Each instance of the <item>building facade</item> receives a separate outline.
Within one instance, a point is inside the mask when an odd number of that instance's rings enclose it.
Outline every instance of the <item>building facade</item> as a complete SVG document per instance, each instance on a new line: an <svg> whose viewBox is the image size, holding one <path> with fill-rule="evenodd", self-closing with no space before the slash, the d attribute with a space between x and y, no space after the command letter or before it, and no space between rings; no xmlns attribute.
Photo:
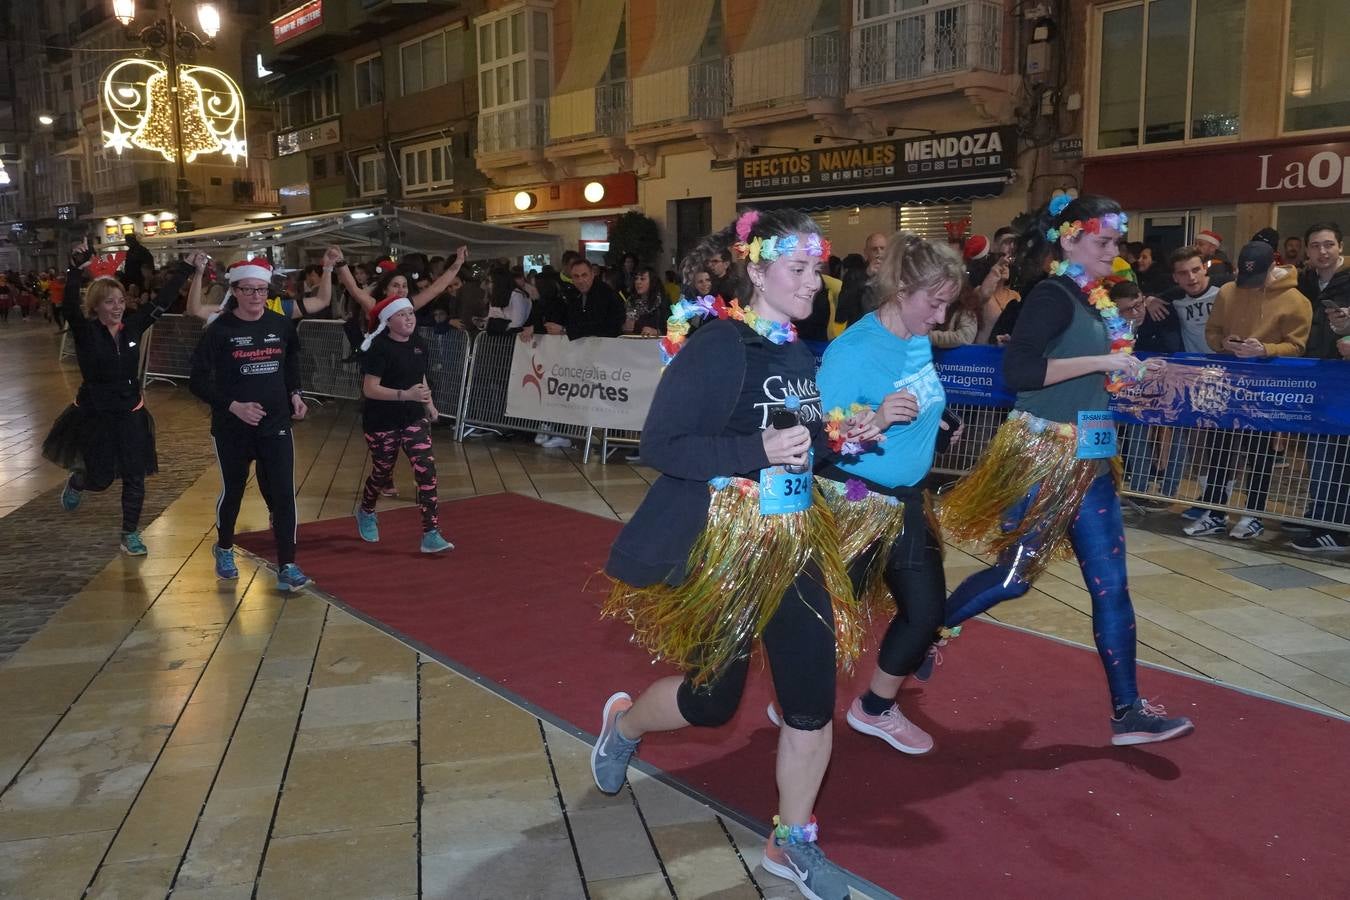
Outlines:
<svg viewBox="0 0 1350 900"><path fill-rule="evenodd" d="M625 209L638 209L657 220L664 232L665 265L673 265L702 235L731 221L740 205L788 205L810 210L841 252L860 251L868 233L904 227L945 238L948 225L988 231L1008 222L1028 202L1017 106L1022 22L999 0L958 0L927 4L890 0L646 0L582 0L566 3L496 1L475 22L480 98L477 163L497 187L486 199L490 221L545 228L593 257L607 246L606 224Z"/></svg>
<svg viewBox="0 0 1350 900"><path fill-rule="evenodd" d="M119 60L144 55L144 48L112 16L111 0L44 0L28 4L7 4L6 25L18 48L9 61L16 95L11 107L13 159L5 158L11 173L12 203L0 202L10 246L18 249L25 269L61 265L72 243L89 233L105 246L121 245L127 233L152 234L176 228L176 166L156 152L129 146L120 153L108 144L108 132L115 130L100 92L104 73ZM187 166L193 221L198 228L237 220L243 216L277 214L279 204L267 158L257 152L232 160L221 154L201 155ZM266 148L273 112L258 78L256 36L261 4L256 0L220 2L221 28L213 47L200 51L190 61L228 73L243 91L246 146ZM138 0L135 29L163 16L164 2ZM181 3L175 8L188 25L196 26L190 6Z"/></svg>
<svg viewBox="0 0 1350 900"><path fill-rule="evenodd" d="M304 0L273 3L261 42L269 87L277 101L277 129L272 138L273 173L287 214L393 203L445 215L482 219L486 181L473 163L474 124L479 106L469 17L480 5L430 0Z"/></svg>
<svg viewBox="0 0 1350 900"><path fill-rule="evenodd" d="M388 202L559 234L565 244L597 258L606 250L611 221L626 210L640 210L660 223L669 266L702 235L732 219L739 204L779 204L810 208L841 250L860 249L867 233L905 226L943 237L950 222L989 232L1026 207L1030 175L1019 102L1024 35L1031 25L1002 0L783 0L473 0L466 2L363 0L285 0L270 7L260 44L278 110L272 174L286 212L301 213ZM803 166L819 176L802 180Z"/></svg>
<svg viewBox="0 0 1350 900"><path fill-rule="evenodd" d="M1191 240L1200 228L1221 234L1231 256L1260 228L1275 227L1283 237L1301 236L1310 224L1329 221L1350 226L1350 16L1342 0L1153 0L1149 2L1079 2L1073 5L1078 27L1074 50L1075 90L1082 94L1082 187L1118 198L1134 215L1132 234L1164 252Z"/></svg>

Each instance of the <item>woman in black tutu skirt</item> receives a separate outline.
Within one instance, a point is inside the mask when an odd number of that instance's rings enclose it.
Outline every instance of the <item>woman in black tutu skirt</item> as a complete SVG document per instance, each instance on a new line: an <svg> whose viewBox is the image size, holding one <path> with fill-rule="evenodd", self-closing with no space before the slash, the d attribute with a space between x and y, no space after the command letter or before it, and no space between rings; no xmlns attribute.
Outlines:
<svg viewBox="0 0 1350 900"><path fill-rule="evenodd" d="M122 480L121 549L129 555L144 556L148 552L138 529L145 493L145 477L157 471L153 420L145 406L138 372L143 335L174 302L193 270L195 257L174 265L153 303L128 312L123 287L115 278L97 277L80 296L90 258L86 242L73 252L62 307L73 340L83 381L75 400L57 419L43 444L43 456L72 472L60 497L63 508L71 512L79 506L84 491L105 491L117 478Z"/></svg>

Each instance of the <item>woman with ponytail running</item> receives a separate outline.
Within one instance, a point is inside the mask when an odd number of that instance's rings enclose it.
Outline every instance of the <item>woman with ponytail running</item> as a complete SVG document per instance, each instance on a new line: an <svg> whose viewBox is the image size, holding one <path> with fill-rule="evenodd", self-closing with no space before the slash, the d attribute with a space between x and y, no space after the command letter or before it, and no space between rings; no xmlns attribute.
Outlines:
<svg viewBox="0 0 1350 900"><path fill-rule="evenodd" d="M945 625L952 628L1004 601L1024 595L1051 559L1071 553L1077 558L1092 604L1093 633L1110 692L1112 744L1133 745L1177 738L1194 730L1189 718L1168 716L1162 707L1143 700L1137 687L1135 618L1127 583L1125 538L1118 489L1116 430L1108 404L1110 393L1146 376L1156 364L1135 358L1132 327L1108 297L1118 241L1124 236L1128 218L1109 197L1059 195L1043 210L1019 244L1032 259L1049 252L1054 273L1036 285L1027 296L1004 358L1004 379L1017 393L1014 409L976 465L944 498L941 508L942 525L954 539L981 543L998 561L994 567L967 578L947 599Z"/></svg>

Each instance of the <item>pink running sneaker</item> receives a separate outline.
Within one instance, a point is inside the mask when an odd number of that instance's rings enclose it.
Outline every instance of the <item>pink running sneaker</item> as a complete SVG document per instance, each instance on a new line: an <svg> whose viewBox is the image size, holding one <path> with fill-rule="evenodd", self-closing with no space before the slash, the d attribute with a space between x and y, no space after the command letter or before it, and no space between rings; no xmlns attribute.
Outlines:
<svg viewBox="0 0 1350 900"><path fill-rule="evenodd" d="M924 755L934 748L933 738L905 717L895 704L879 716L870 715L863 709L860 698L855 698L848 711L846 721L855 731L880 738L902 753L913 755Z"/></svg>

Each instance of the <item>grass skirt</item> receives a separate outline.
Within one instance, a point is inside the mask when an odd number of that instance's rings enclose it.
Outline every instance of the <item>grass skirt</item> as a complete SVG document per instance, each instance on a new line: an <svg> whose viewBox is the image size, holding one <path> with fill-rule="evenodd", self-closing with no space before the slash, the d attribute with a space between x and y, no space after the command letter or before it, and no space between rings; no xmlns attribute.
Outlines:
<svg viewBox="0 0 1350 900"><path fill-rule="evenodd" d="M1023 543L1037 550L1024 571L1026 580L1034 580L1051 560L1071 556L1067 534L1087 491L1101 471L1102 460L1076 458L1076 427L1014 411L1001 427L974 468L940 499L939 519L947 537L979 545L982 552L997 557Z"/></svg>
<svg viewBox="0 0 1350 900"><path fill-rule="evenodd" d="M840 551L835 522L817 487L814 503L804 512L775 515L761 514L758 482L734 477L721 489L709 486L711 496L707 523L691 547L685 581L673 586L663 582L640 588L615 580L602 614L628 621L634 629L634 640L655 656L684 668L695 686L715 680L735 661L749 653L798 576L818 578L832 599L837 660L848 670L860 654L865 622L861 607L855 600Z"/></svg>
<svg viewBox="0 0 1350 900"><path fill-rule="evenodd" d="M46 459L67 470L92 473L111 472L115 479L125 474L153 475L158 471L154 420L145 406L128 412L101 412L70 404L57 418L43 442L42 453Z"/></svg>
<svg viewBox="0 0 1350 900"><path fill-rule="evenodd" d="M885 608L888 618L892 604L900 602L901 597L892 599L884 577L889 549L904 531L905 503L894 497L868 490L859 482L848 483L820 477L817 483L834 518L838 531L840 553L847 569L874 544L878 547L861 578L857 589L858 599L868 620Z"/></svg>

